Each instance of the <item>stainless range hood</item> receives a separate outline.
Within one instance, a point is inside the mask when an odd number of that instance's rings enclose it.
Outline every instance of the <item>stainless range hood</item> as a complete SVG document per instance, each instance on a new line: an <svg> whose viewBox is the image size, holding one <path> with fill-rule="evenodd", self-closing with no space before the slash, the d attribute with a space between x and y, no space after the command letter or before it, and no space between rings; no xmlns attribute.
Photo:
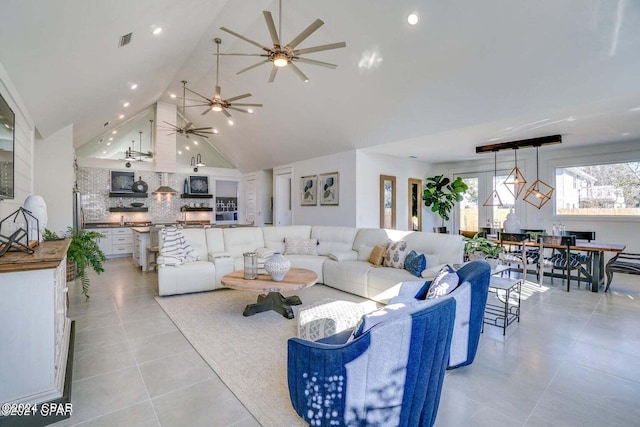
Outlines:
<svg viewBox="0 0 640 427"><path fill-rule="evenodd" d="M152 194L175 194L179 193L168 185L169 180L168 173L164 172L166 173L161 173L161 185L159 188L152 192Z"/></svg>

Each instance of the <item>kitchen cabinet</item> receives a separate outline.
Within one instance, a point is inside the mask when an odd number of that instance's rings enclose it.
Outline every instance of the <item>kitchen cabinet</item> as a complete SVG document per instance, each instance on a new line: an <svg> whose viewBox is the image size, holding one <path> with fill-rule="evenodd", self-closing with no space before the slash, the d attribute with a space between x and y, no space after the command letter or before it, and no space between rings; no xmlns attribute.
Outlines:
<svg viewBox="0 0 640 427"><path fill-rule="evenodd" d="M105 255L105 256L109 257L128 256L132 254L133 250L133 233L130 227L119 227L115 228L105 228L91 229L97 231L104 235L104 237L97 240L98 245Z"/></svg>

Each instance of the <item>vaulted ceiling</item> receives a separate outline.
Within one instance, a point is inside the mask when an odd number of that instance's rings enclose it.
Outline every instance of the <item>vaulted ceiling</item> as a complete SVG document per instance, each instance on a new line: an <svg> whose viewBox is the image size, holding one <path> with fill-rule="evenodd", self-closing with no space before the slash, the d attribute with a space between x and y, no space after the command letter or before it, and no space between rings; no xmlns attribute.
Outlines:
<svg viewBox="0 0 640 427"><path fill-rule="evenodd" d="M326 23L298 48L345 41L348 47L305 56L339 65L336 70L305 64L298 64L311 81L304 83L289 69L282 69L273 83L268 83L270 65L262 65L239 75L234 74L261 59L241 56L220 57L220 82L223 98L250 92L253 96L242 101L265 104L251 115L233 111L233 127L220 112L201 115L203 108L187 108L186 116L198 127L213 126L221 132L209 140L224 156L244 173L356 148L402 157L412 156L429 161L448 161L474 158L476 145L559 133L564 135L563 146L640 140L640 2L629 0L542 0L533 2L456 0L348 0L298 1L282 0L282 39L289 41L318 17ZM0 60L34 120L39 134L44 137L72 123L76 149L108 133L122 122L159 102L182 104L169 94L182 94L180 80L187 80L189 88L212 97L215 84L215 37L222 38L221 52L260 53L258 48L219 29L224 26L265 45L272 45L261 11L271 10L278 27L278 1L258 0L51 0L5 0L0 7ZM131 44L118 48L120 36L132 32ZM407 24L407 15L413 11L421 18L416 26ZM151 31L159 25L163 31L155 37Z"/></svg>

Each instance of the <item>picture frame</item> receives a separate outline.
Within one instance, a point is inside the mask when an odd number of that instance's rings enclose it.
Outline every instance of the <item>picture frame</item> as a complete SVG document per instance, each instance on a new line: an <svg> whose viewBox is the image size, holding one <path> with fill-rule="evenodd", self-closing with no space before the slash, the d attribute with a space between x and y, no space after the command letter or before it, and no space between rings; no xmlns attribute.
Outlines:
<svg viewBox="0 0 640 427"><path fill-rule="evenodd" d="M317 180L317 175L311 175L309 176L305 176L300 178L300 182L301 206L317 206L317 195L318 191Z"/></svg>
<svg viewBox="0 0 640 427"><path fill-rule="evenodd" d="M118 193L133 193L133 184L135 181L135 171L119 171L113 170L110 171L111 181L111 192Z"/></svg>
<svg viewBox="0 0 640 427"><path fill-rule="evenodd" d="M206 176L189 176L189 188L190 194L209 194L209 190L208 177Z"/></svg>
<svg viewBox="0 0 640 427"><path fill-rule="evenodd" d="M339 172L332 172L319 175L319 195L320 205L339 205Z"/></svg>

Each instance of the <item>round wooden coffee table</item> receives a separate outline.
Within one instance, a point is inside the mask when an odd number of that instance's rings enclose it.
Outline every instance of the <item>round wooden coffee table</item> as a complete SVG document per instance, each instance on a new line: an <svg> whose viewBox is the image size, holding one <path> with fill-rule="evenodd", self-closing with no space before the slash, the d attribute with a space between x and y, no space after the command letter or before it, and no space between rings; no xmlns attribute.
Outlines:
<svg viewBox="0 0 640 427"><path fill-rule="evenodd" d="M317 281L317 274L310 270L298 268L291 268L287 273L282 281L278 282L273 281L270 275L258 275L258 279L244 279L244 271L240 270L223 276L221 280L222 284L231 289L242 290L256 292L264 292L267 294L260 294L257 299L257 303L247 305L243 313L244 316L249 316L265 311L272 310L277 312L289 319L293 319L294 315L291 306L301 304L300 298L296 296L285 297L279 292L290 292L305 288L314 285Z"/></svg>

